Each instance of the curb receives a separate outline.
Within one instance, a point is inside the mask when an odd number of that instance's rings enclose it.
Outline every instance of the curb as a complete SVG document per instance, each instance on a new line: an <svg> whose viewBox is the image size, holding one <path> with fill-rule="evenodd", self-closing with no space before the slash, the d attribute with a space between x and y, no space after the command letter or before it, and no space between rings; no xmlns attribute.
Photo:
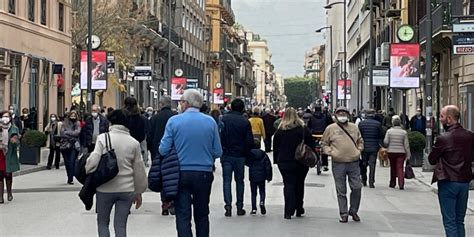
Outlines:
<svg viewBox="0 0 474 237"><path fill-rule="evenodd" d="M419 179L419 175L424 175L420 172L415 172L415 179L422 184L430 188L431 191L436 194L438 193L438 188L433 187L430 182L427 182L420 178ZM468 201L467 209L472 212L474 213L474 207L470 206Z"/></svg>
<svg viewBox="0 0 474 237"><path fill-rule="evenodd" d="M15 177L29 174L42 171L45 170L47 170L46 165L40 164L37 165L37 166L22 170L21 169L18 171L13 173L13 177ZM62 160L59 165L62 166L64 166L64 162Z"/></svg>

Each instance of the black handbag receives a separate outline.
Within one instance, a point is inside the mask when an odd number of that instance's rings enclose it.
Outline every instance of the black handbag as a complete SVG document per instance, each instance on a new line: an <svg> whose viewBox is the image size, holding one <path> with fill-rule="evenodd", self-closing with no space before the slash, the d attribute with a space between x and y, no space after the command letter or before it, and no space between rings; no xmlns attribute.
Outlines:
<svg viewBox="0 0 474 237"><path fill-rule="evenodd" d="M409 160L406 161L405 170L405 178L407 179L411 179L415 178L415 175L410 163L409 164Z"/></svg>
<svg viewBox="0 0 474 237"><path fill-rule="evenodd" d="M304 127L303 128L303 136L302 141L297 147L295 153L295 159L299 162L311 168L315 167L316 166L316 162L317 160L316 155L313 151L309 146L305 144L304 137L304 132L305 134Z"/></svg>
<svg viewBox="0 0 474 237"><path fill-rule="evenodd" d="M97 168L95 172L93 174L93 178L95 182L97 182L98 186L108 182L114 178L115 178L119 171L116 154L112 146L110 137L109 133L105 133L106 152L102 155Z"/></svg>

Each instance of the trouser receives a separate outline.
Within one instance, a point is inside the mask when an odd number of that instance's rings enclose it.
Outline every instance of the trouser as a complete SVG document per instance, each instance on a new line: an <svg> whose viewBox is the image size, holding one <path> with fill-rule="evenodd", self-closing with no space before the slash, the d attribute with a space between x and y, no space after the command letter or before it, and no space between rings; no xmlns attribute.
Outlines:
<svg viewBox="0 0 474 237"><path fill-rule="evenodd" d="M377 152L362 152L361 157L362 155L362 160L360 160L360 169L362 181L365 185L367 182L367 167L368 165L370 170L369 177L369 184L374 184L375 182L375 172L376 166Z"/></svg>
<svg viewBox="0 0 474 237"><path fill-rule="evenodd" d="M180 173L179 190L176 198L174 202L176 215L176 226L178 234L178 237L192 237L191 221L192 213L194 219L196 231L196 237L208 237L210 232L209 215L209 206L212 183L214 178L212 172L192 171L181 171Z"/></svg>
<svg viewBox="0 0 474 237"><path fill-rule="evenodd" d="M389 182L390 187L395 187L396 183L396 179L398 176L398 184L400 188L404 188L404 166L406 155L405 153L388 153L388 157L390 162L390 184Z"/></svg>
<svg viewBox="0 0 474 237"><path fill-rule="evenodd" d="M72 148L68 148L61 151L64 161L66 169L67 177L67 182L73 182L74 175L75 169L75 163L78 155L78 151L76 149Z"/></svg>
<svg viewBox="0 0 474 237"><path fill-rule="evenodd" d="M286 215L294 215L295 211L303 209L304 199L304 187L305 179L309 169L308 167L294 161L295 162L282 162L278 164L278 167L282 176L284 185L283 192L284 190L284 198L285 202L284 213Z"/></svg>
<svg viewBox="0 0 474 237"><path fill-rule="evenodd" d="M266 134L266 136L264 140L265 148L265 152L271 152L272 148L271 150L272 144L272 134Z"/></svg>
<svg viewBox="0 0 474 237"><path fill-rule="evenodd" d="M329 166L328 159L328 155L323 153L321 155L322 161L321 159L322 163L322 166L327 166L325 167Z"/></svg>
<svg viewBox="0 0 474 237"><path fill-rule="evenodd" d="M57 170L58 168L59 170L60 158L60 150L59 146L54 146L50 145L49 152L48 160L47 165L47 167L51 167L54 159L54 164Z"/></svg>
<svg viewBox="0 0 474 237"><path fill-rule="evenodd" d="M246 157L237 157L225 156L221 158L221 163L223 171L223 181L224 201L226 207L232 207L232 194L231 187L232 177L232 173L234 173L234 179L236 183L236 198L237 200L236 205L238 209L243 209L244 191L244 183L245 163Z"/></svg>
<svg viewBox="0 0 474 237"><path fill-rule="evenodd" d="M96 207L97 215L98 233L99 237L109 237L110 235L109 227L110 217L111 211L113 206L115 206L114 217L114 228L116 237L124 237L127 235L126 232L127 221L135 194L132 192L126 192L108 193L96 192Z"/></svg>
<svg viewBox="0 0 474 237"><path fill-rule="evenodd" d="M332 161L332 170L335 182L338 202L340 215L342 217L347 216L350 214L357 214L359 209L361 198L361 193L362 185L360 177L360 172L359 161L349 162L348 163L336 162ZM346 182L347 178L351 189L350 200L350 208L348 208L347 193L347 186Z"/></svg>
<svg viewBox="0 0 474 237"><path fill-rule="evenodd" d="M454 182L443 180L438 182L438 197L444 225L445 233L447 237L464 237L467 235L465 234L464 219L466 214L467 204L469 196L469 182L464 183L458 182Z"/></svg>
<svg viewBox="0 0 474 237"><path fill-rule="evenodd" d="M257 188L260 196L260 205L265 205L265 199L266 195L265 188L265 181L257 182L252 182L252 181L250 182L251 188L251 194L252 210L256 210L257 206L256 204L257 192Z"/></svg>
<svg viewBox="0 0 474 237"><path fill-rule="evenodd" d="M6 182L6 186L7 192L10 196L12 193L12 185L13 175L12 173L8 173L4 171L0 171L0 200L3 201L4 187L4 179Z"/></svg>
<svg viewBox="0 0 474 237"><path fill-rule="evenodd" d="M149 159L147 147L147 144L146 140L143 140L140 144L141 152L143 160L143 161L146 167L150 166L148 164Z"/></svg>

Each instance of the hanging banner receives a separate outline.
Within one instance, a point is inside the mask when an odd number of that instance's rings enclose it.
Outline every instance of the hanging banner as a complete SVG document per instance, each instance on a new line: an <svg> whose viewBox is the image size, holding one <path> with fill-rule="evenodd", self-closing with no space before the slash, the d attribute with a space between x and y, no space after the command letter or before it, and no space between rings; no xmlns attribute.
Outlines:
<svg viewBox="0 0 474 237"><path fill-rule="evenodd" d="M213 103L216 104L224 104L224 91L221 87L221 89L214 89L213 92Z"/></svg>
<svg viewBox="0 0 474 237"><path fill-rule="evenodd" d="M344 84L344 80L338 80L338 91L337 96L339 100L344 100L344 91L346 94L346 99L351 99L351 80L346 80L345 86Z"/></svg>
<svg viewBox="0 0 474 237"><path fill-rule="evenodd" d="M107 67L106 69L107 61L107 56L106 51L92 51L92 65L91 69L92 79L91 78L92 83L91 86L92 90L107 90ZM85 51L81 51L81 67L80 85L81 89L87 89L87 69L87 51L83 50Z"/></svg>
<svg viewBox="0 0 474 237"><path fill-rule="evenodd" d="M183 95L185 88L186 90L186 85L187 83L186 78L183 78L173 77L171 81L171 99L174 100L180 100L182 95Z"/></svg>
<svg viewBox="0 0 474 237"><path fill-rule="evenodd" d="M406 89L413 88L420 88L420 44L390 44L390 88L402 88Z"/></svg>

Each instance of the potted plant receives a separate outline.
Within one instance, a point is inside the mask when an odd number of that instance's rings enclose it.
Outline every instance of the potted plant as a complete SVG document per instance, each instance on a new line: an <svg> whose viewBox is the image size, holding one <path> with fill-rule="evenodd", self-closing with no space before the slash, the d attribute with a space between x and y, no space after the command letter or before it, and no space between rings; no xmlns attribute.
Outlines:
<svg viewBox="0 0 474 237"><path fill-rule="evenodd" d="M418 167L422 166L423 158L423 153L426 146L426 140L425 136L421 133L416 131L409 131L408 134L409 145L410 145L411 158L410 162L413 167Z"/></svg>
<svg viewBox="0 0 474 237"><path fill-rule="evenodd" d="M19 159L21 164L25 164L38 165L41 160L41 147L46 146L47 137L44 133L37 130L27 130L23 135L21 139L20 151L20 155Z"/></svg>

